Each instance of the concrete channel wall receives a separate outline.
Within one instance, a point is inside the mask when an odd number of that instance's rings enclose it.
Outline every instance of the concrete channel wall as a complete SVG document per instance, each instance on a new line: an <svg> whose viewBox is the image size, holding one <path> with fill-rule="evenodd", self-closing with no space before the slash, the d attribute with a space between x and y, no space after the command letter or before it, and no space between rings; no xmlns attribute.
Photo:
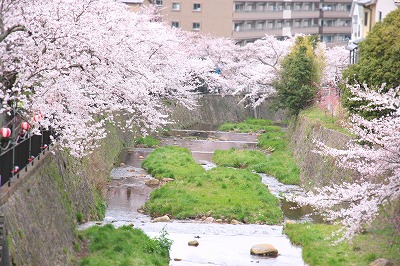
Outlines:
<svg viewBox="0 0 400 266"><path fill-rule="evenodd" d="M351 140L351 137L342 133L324 127L319 123L311 120L304 116L300 115L296 120L292 120L288 128L287 132L290 138L290 146L293 152L295 158L300 168L300 177L302 185L309 188L325 186L334 183L341 183L344 181L351 181L358 174L347 169L339 168L332 157L328 156L324 156L314 151L318 150L315 140L318 140L326 144L327 146L340 149L345 148L347 143Z"/></svg>

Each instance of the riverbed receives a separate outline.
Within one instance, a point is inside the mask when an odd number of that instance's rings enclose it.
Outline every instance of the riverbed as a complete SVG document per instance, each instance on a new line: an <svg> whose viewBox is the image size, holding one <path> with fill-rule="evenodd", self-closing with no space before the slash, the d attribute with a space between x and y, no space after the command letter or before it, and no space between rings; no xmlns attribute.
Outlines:
<svg viewBox="0 0 400 266"><path fill-rule="evenodd" d="M121 158L121 165L111 171L112 180L108 189L108 204L105 220L98 222L90 222L80 226L81 229L97 224L111 223L116 226L129 225L142 230L151 237L159 236L162 230L167 231L169 239L174 240L170 253L170 265L225 265L229 266L264 265L290 266L305 265L301 255L301 248L291 244L287 236L283 234L283 225L230 224L216 223L207 223L201 220L191 221L152 222L150 217L141 212L140 208L149 197L152 188L145 185L146 180L153 178L140 167L142 160L154 149L144 148L128 148ZM162 139L161 145L173 145L185 147L191 150L196 162L208 169L214 166L211 162L211 157L215 149L227 149L231 148L246 149L256 149L257 139L257 134L230 133L211 131L183 130L174 130ZM284 185L274 178L266 175L261 175L263 181L274 195L281 199L281 206L284 213L285 221L300 222L314 220L310 209L295 208L295 204L284 200L285 195L303 193L299 186ZM279 256L275 258L261 258L250 255L250 249L254 244L271 244L278 249ZM196 247L187 245L190 240L197 240L200 244Z"/></svg>

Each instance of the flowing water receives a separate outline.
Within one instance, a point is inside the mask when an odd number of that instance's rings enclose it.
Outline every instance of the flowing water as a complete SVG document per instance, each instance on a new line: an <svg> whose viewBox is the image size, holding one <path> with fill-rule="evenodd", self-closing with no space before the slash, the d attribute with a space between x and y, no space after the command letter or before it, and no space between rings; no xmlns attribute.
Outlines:
<svg viewBox="0 0 400 266"><path fill-rule="evenodd" d="M287 237L282 233L283 225L269 225L241 224L237 225L217 223L205 223L201 221L180 221L174 220L168 223L152 223L150 217L140 212L140 208L149 197L152 188L145 185L145 181L152 178L140 167L142 160L154 149L144 148L129 148L124 153L121 159L123 163L120 167L113 169L111 173L113 180L108 189L108 206L105 219L101 222L91 222L81 225L81 229L97 224L111 223L116 226L129 225L142 229L145 233L152 237L159 236L163 228L168 232L167 238L174 240L170 253L171 260L169 265L180 265L184 266L197 265L225 265L229 266L262 265L273 265L286 266L305 265L301 256L301 248L292 245ZM235 148L242 149L256 149L257 135L253 134L230 133L211 131L185 130L175 130L170 132L168 136L162 139L161 145L175 145L189 148L197 162L207 169L216 166L210 162L214 150ZM262 181L274 195L281 199L281 206L286 220L293 220L299 222L315 220L310 209L297 207L295 203L285 201L284 196L302 193L301 187L291 185L285 185L279 182L274 178L261 173ZM254 244L270 243L279 250L279 256L275 258L261 258L250 255L250 249ZM200 244L196 247L188 246L188 241L197 239Z"/></svg>

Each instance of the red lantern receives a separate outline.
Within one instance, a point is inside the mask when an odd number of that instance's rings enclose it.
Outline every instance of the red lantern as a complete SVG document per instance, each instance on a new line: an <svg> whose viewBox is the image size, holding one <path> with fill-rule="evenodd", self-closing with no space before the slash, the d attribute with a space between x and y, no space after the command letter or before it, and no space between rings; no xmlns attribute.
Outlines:
<svg viewBox="0 0 400 266"><path fill-rule="evenodd" d="M18 165L17 167L16 165L11 172L11 173L15 173L14 174L18 173L19 169Z"/></svg>
<svg viewBox="0 0 400 266"><path fill-rule="evenodd" d="M11 135L11 130L8 128L1 128L0 131L0 135L4 138L9 138Z"/></svg>
<svg viewBox="0 0 400 266"><path fill-rule="evenodd" d="M33 118L34 121L37 122L40 120L41 120L42 116L43 115L37 114L39 115L35 115Z"/></svg>
<svg viewBox="0 0 400 266"><path fill-rule="evenodd" d="M22 122L21 125L21 129L27 131L30 129L30 124L27 122Z"/></svg>

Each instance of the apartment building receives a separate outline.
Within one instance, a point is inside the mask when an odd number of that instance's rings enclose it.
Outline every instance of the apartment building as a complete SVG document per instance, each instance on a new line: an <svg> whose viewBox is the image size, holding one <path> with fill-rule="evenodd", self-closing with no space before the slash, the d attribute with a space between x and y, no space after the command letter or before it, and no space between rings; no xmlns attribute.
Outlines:
<svg viewBox="0 0 400 266"><path fill-rule="evenodd" d="M400 6L400 0L353 0L350 13L352 19L351 38L347 47L346 47L350 52L350 63L356 63L358 60L358 46L359 42L363 40L372 29L376 23L382 21L386 16L386 15Z"/></svg>
<svg viewBox="0 0 400 266"><path fill-rule="evenodd" d="M268 34L280 37L291 36L298 33L309 34L318 34L325 43L342 43L350 39L351 31L351 19L350 15L352 0L307 0L303 1L289 0L175 0L153 0L154 4L159 7L164 19L174 27L178 27L190 31L194 31L219 37L229 37L235 39L239 43L251 42Z"/></svg>

